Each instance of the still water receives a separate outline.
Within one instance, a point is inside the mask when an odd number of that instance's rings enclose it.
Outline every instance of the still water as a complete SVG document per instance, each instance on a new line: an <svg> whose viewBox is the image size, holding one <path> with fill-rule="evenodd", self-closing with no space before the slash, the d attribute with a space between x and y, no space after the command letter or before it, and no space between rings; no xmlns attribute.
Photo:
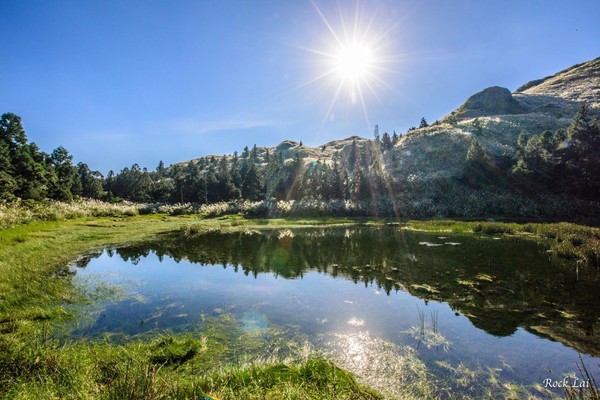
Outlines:
<svg viewBox="0 0 600 400"><path fill-rule="evenodd" d="M546 380L558 381L578 374L579 354L598 380L600 357L600 278L597 268L582 269L552 258L542 245L521 238L415 233L392 227L303 229L204 235L189 239L174 233L140 246L109 248L76 261L76 282L98 301L80 312L80 318L70 333L82 337L137 337L159 332L196 332L200 335L206 322L228 318L247 334L263 340L255 351L267 350L278 332L286 332L288 341L298 341L296 349L323 354L391 398L404 396L535 397L545 398L565 394L561 389L545 388Z"/></svg>

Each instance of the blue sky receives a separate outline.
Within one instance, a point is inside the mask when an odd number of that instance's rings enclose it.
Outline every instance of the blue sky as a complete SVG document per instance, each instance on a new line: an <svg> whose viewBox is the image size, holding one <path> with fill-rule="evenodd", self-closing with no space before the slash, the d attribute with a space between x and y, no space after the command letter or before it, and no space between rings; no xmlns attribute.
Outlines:
<svg viewBox="0 0 600 400"><path fill-rule="evenodd" d="M3 50L0 59L0 112L14 112L22 117L28 137L47 152L63 144L77 161L83 161L104 173L137 163L153 170L161 159L168 164L210 154L230 153L247 145L275 145L286 139L302 140L308 146L354 135L371 137L375 123L383 131L403 133L423 117L432 122L454 110L470 95L494 84L513 90L527 81L550 75L572 65L600 57L600 1L402 1L398 0L362 1L259 0L247 1L0 1L0 38ZM374 55L366 82L360 83L363 101L353 99L345 85L333 101L341 81L338 74L308 83L332 69L323 54L335 54L339 50L331 30L344 41L343 22L349 32L357 20L357 36L364 38Z"/></svg>

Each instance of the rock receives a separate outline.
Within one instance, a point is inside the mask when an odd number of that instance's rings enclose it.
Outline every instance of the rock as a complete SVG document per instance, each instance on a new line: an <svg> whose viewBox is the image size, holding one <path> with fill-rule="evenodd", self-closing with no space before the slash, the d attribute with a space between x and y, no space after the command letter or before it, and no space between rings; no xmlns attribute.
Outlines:
<svg viewBox="0 0 600 400"><path fill-rule="evenodd" d="M512 96L511 92L505 88L494 86L473 95L454 113L455 117L461 119L468 119L482 116L522 114L527 112L527 108Z"/></svg>

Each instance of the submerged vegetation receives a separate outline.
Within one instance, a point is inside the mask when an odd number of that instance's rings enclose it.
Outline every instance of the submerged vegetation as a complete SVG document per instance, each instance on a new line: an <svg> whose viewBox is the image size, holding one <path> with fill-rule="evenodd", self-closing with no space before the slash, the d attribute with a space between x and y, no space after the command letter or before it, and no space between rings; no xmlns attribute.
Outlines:
<svg viewBox="0 0 600 400"><path fill-rule="evenodd" d="M160 335L151 340L135 339L122 344L107 341L81 342L62 342L37 335L26 342L20 342L6 335L0 336L0 396L14 399L45 398L152 399L205 399L204 394L223 399L355 399L373 400L383 398L375 392L357 383L352 375L324 359L314 356L292 363L255 363L214 367L219 364L219 356L209 348L219 345L215 331L201 333L176 335ZM246 344L253 342L254 338L246 338ZM231 345L220 342L221 347Z"/></svg>
<svg viewBox="0 0 600 400"><path fill-rule="evenodd" d="M409 229L439 232L468 233L472 232L477 234L494 235L516 235L527 238L542 240L549 244L549 252L561 258L573 260L579 265L583 266L587 265L600 268L600 228L590 227L569 223L557 223L553 224L533 223L480 222L475 222L444 220L432 220L430 221L411 221L408 225Z"/></svg>

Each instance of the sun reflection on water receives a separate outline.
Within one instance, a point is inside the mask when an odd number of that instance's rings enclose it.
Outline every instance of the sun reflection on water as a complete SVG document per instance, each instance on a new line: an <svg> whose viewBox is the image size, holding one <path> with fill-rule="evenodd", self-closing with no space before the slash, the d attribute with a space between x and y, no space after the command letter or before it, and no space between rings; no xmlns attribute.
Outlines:
<svg viewBox="0 0 600 400"><path fill-rule="evenodd" d="M360 381L375 388L388 398L403 398L407 396L430 397L433 393L428 381L427 366L419 359L415 350L407 346L399 346L391 342L372 336L368 330L362 331L350 331L330 333L320 336L321 346L327 357L332 359L339 366L355 374Z"/></svg>

